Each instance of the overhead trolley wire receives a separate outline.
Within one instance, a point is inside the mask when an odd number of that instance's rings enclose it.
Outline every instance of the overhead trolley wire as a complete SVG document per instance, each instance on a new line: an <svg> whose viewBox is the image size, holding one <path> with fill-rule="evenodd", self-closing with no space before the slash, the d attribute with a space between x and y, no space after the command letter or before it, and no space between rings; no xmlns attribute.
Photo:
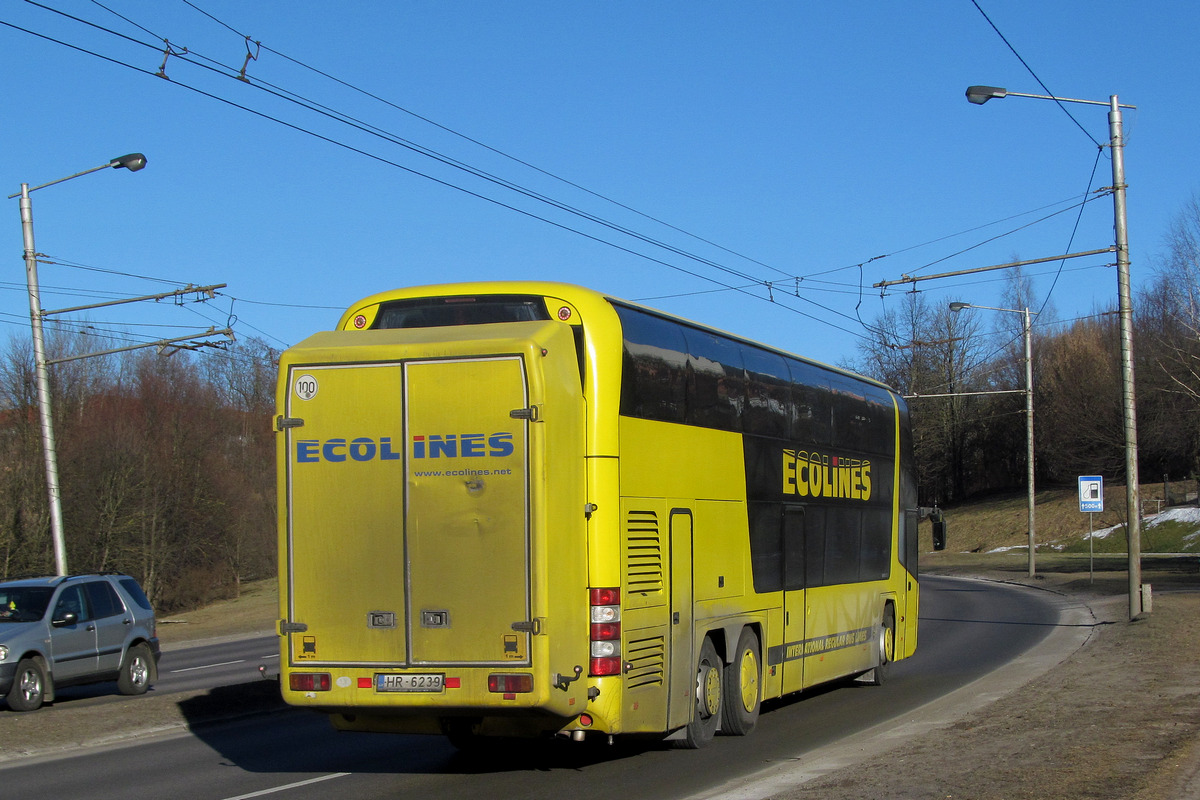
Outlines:
<svg viewBox="0 0 1200 800"><path fill-rule="evenodd" d="M863 320L837 311L800 294L800 282L808 282L813 291L835 292L810 285L814 282L832 286L855 287L855 282L811 281L812 277L855 268L861 270L856 290L846 291L863 295L862 266L887 256L877 256L859 264L817 272L807 276L792 275L783 270L724 247L530 164L315 68L281 52L254 42L259 47L328 79L536 171L690 237L775 272L795 283L794 292L784 282L764 280L656 239L488 173L315 102L259 78L245 77L245 68L236 76L233 68L193 52L172 53L178 59L226 77L237 78L266 93L449 166L607 228L748 282L749 286L733 285L648 255L433 176L190 85L172 80L182 87L343 148L556 227L716 285L720 291L735 291L779 305L800 315L829 324L827 319L819 318L777 300L776 294L793 296L829 314L834 314L871 329ZM25 2L160 53L163 49L31 0ZM42 34L4 23L18 30L145 74L155 74L136 66ZM91 0L96 5L171 47L169 41L97 1ZM183 2L245 40L249 46L251 39L188 0ZM220 70L195 61L195 57L220 66ZM857 331L838 328L861 338ZM766 298L750 289L765 290ZM925 245L915 245L896 253Z"/></svg>
<svg viewBox="0 0 1200 800"><path fill-rule="evenodd" d="M284 90L277 90L264 81L251 81L247 83L262 91L359 130L379 137L417 153L585 219L745 280L753 281L762 286L764 282L752 276L647 236L518 185L361 122L353 118L325 108ZM173 79L174 83L203 95L323 140L466 193L575 233L582 232L456 185L281 119ZM145 74L153 74L144 69L72 44L7 23L2 23L16 29ZM158 52L157 47L31 0L25 0L28 3ZM176 58L227 77L233 76L195 61L184 54L178 54ZM590 235L594 241L611 245L636 255L644 255ZM689 270L680 270L702 279L708 279ZM682 269L651 258L651 260L676 269Z"/></svg>
<svg viewBox="0 0 1200 800"><path fill-rule="evenodd" d="M339 140L172 78L171 83L227 105L344 149L487 202L645 260L760 300L771 300L717 279L635 250L450 182ZM90 56L151 76L157 75L143 68L62 40L1 20L0 24ZM751 276L635 233L628 233L647 243L654 244L745 280L753 281L756 286L770 290L769 284ZM26 2L153 49L153 46L69 15L31 0ZM828 320L776 301L775 304L800 315L839 329L851 335L861 337L860 333L832 324ZM849 316L804 297L800 299L817 307L822 311L855 321ZM598 223L623 233L621 227L597 218ZM197 66L208 68L189 59L184 59ZM570 210L569 206L562 205L562 210ZM334 115L325 113L332 118L337 119Z"/></svg>
<svg viewBox="0 0 1200 800"><path fill-rule="evenodd" d="M233 75L221 70L233 71L231 67L188 50L176 55L177 59L228 77L236 78L271 95L358 130L378 137L443 164L454 168L610 229L721 271L743 280L754 281L762 286L765 282L751 275L687 251L515 183L411 141L256 77ZM28 3L158 52L158 47L39 3L34 0L25 0ZM203 59L222 68L218 69L199 63L189 56ZM789 273L770 266L783 276ZM101 8L109 9L94 0ZM151 33L139 25L139 29Z"/></svg>
<svg viewBox="0 0 1200 800"><path fill-rule="evenodd" d="M793 277L789 272L727 247L621 202L602 193L593 190L447 126L319 69L271 47L256 41L257 46L294 64L434 127L518 164L657 224L730 254L788 277ZM241 32L189 0L180 1L238 36L250 41L252 37ZM98 5L97 0L91 0Z"/></svg>
<svg viewBox="0 0 1200 800"><path fill-rule="evenodd" d="M530 163L395 103L321 70L256 40L255 45L288 61L338 84L422 121L436 128L537 172L651 221L728 253L773 271L790 280L812 284L814 277L845 270L859 268L871 262L977 230L998 223L990 223L956 234L952 234L875 257L859 263L802 275L787 272L772 265L731 249L648 214L605 195L594 191L561 176ZM186 5L247 42L252 40L251 36L242 32L204 9L191 0L180 0ZM782 285L773 281L761 281L746 275L748 280L754 280L757 284L780 290L785 289ZM853 282L840 283L827 282L832 285L855 286ZM1037 211L1059 204L1055 203L1032 210ZM1054 216L1050 215L1030 224L1036 224ZM1000 236L1008 235L1027 226L1023 226ZM1024 212L1006 219L1011 219L1030 212ZM861 279L858 283L859 290L863 288ZM91 2L102 6L97 0ZM797 289L794 296L799 296ZM933 265L929 264L921 269Z"/></svg>
<svg viewBox="0 0 1200 800"><path fill-rule="evenodd" d="M993 30L1046 93L1049 97L1054 98L1054 94L1046 85L999 29L979 4L978 0L971 0L972 3ZM1055 98L1055 102L1059 107L1095 146L1102 151L1104 146L1093 137L1087 130L1070 112L1063 103Z"/></svg>

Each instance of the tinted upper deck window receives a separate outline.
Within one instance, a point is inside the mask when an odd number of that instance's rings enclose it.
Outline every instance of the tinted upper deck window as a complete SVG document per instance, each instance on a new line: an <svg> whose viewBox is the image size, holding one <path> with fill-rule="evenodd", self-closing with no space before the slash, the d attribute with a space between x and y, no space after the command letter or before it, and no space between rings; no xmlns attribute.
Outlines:
<svg viewBox="0 0 1200 800"><path fill-rule="evenodd" d="M668 319L619 305L614 305L621 321L624 343L624 357L620 411L624 415L646 419L680 423L685 421L687 383L688 349L681 326Z"/></svg>
<svg viewBox="0 0 1200 800"><path fill-rule="evenodd" d="M527 296L456 296L458 297L422 298L395 301L383 304L373 326L374 329L420 328L550 320L544 298Z"/></svg>

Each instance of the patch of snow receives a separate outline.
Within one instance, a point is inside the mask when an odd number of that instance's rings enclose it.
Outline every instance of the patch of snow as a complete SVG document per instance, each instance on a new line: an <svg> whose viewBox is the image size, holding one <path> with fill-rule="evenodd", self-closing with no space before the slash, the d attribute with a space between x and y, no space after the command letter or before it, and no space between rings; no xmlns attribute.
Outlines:
<svg viewBox="0 0 1200 800"><path fill-rule="evenodd" d="M1200 508L1194 507L1183 507L1179 508L1172 508L1147 518L1146 526L1151 527L1164 522L1173 521L1200 525Z"/></svg>
<svg viewBox="0 0 1200 800"><path fill-rule="evenodd" d="M1106 539L1116 531L1124 528L1124 525L1119 525L1097 530L1092 532L1090 538L1094 539ZM1089 537L1086 535L1082 538L1086 541Z"/></svg>

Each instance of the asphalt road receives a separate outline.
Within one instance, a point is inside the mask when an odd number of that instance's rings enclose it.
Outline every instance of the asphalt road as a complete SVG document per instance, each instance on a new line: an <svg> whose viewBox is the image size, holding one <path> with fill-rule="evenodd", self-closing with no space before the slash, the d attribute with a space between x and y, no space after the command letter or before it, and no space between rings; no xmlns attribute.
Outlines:
<svg viewBox="0 0 1200 800"><path fill-rule="evenodd" d="M278 675L278 636L269 635L202 645L164 648L159 664L159 677L151 691L157 695L195 691L239 684L262 679L258 668L263 665L272 679ZM115 683L110 682L58 689L56 704L64 706L126 702L130 699L117 695Z"/></svg>
<svg viewBox="0 0 1200 800"><path fill-rule="evenodd" d="M5 795L104 798L178 796L203 800L228 800L266 796L296 800L327 797L334 793L356 798L542 798L685 798L701 795L759 772L802 763L812 754L891 719L898 723L926 704L993 672L1039 643L1059 625L1059 609L1052 595L1005 585L929 577L923 583L918 655L895 665L890 681L883 687L839 685L766 706L754 734L743 738L721 737L705 750L687 752L654 745L628 746L559 742L495 754L486 758L462 756L440 738L334 732L320 715L295 710L218 725L199 726L191 733L148 739L129 746L83 751L53 760L14 762L0 769ZM257 674L256 658L235 658L236 651L196 649L167 673L168 657L164 656L163 690L200 672L213 679L224 669ZM251 644L246 653L263 651L261 640Z"/></svg>

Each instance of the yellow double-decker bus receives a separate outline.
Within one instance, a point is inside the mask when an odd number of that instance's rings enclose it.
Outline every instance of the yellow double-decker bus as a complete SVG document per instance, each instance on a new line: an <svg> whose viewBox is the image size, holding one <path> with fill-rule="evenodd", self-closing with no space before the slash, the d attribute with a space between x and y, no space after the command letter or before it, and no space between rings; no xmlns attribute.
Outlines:
<svg viewBox="0 0 1200 800"><path fill-rule="evenodd" d="M426 286L377 294L352 305L331 332L318 333L282 354L278 387L281 684L286 702L326 712L338 729L446 734L460 746L496 736L655 734L698 748L720 733L744 736L754 728L762 702L849 675L882 683L891 662L913 654L918 634L917 511L908 417L904 400L880 383L580 287L554 283L506 282Z"/></svg>

